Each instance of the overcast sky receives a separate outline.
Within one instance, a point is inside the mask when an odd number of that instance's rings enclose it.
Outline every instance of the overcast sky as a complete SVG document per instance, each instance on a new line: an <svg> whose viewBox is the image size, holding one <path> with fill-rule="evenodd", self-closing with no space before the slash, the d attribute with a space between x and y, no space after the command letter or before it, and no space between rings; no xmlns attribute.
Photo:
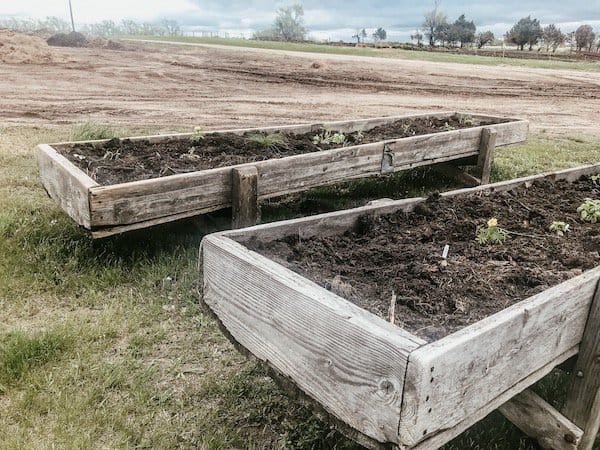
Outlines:
<svg viewBox="0 0 600 450"><path fill-rule="evenodd" d="M253 30L267 28L273 21L277 7L291 3L260 0L249 1L235 0L227 2L208 0L72 0L76 23L90 23L108 19L118 21L125 18L154 22L165 18L177 20L186 30L201 30L227 32L231 35L250 37ZM331 1L306 0L302 2L305 10L305 22L313 37L319 39L349 39L356 28L372 28L383 26L388 32L388 38L404 40L421 24L424 11L432 9L433 1L379 0L335 0ZM530 14L539 19L543 24L556 23L565 31L570 31L582 23L589 23L600 31L600 0L515 0L470 2L461 0L442 0L440 8L452 19L463 13L474 20L479 30L492 30L500 37L517 19ZM68 0L0 0L0 17L34 17L57 16L68 19Z"/></svg>

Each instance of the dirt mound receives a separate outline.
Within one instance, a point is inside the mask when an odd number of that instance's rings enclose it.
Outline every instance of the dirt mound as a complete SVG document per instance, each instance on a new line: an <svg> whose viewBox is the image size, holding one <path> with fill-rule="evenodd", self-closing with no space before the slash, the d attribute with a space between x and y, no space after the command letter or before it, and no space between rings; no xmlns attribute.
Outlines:
<svg viewBox="0 0 600 450"><path fill-rule="evenodd" d="M4 30L0 29L0 62L12 64L42 64L56 62L57 58L51 49L43 39L37 36L30 35L9 30Z"/></svg>
<svg viewBox="0 0 600 450"><path fill-rule="evenodd" d="M72 47L86 47L88 44L86 37L82 34L78 32L73 32L69 33L58 33L54 35L47 39L47 44L51 46Z"/></svg>
<svg viewBox="0 0 600 450"><path fill-rule="evenodd" d="M101 48L111 50L123 50L126 48L120 43L112 40L99 37L89 37L87 47Z"/></svg>

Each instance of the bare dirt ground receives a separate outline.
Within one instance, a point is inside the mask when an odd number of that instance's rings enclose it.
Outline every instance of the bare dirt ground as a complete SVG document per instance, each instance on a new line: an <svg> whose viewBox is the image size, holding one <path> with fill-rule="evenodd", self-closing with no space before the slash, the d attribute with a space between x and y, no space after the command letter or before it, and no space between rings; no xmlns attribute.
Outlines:
<svg viewBox="0 0 600 450"><path fill-rule="evenodd" d="M600 135L597 123L600 111L600 72L459 64L341 55L331 55L203 45L188 46L127 42L124 50L85 48L52 48L57 62L42 64L0 64L0 122L5 124L38 125L63 125L91 120L136 129L182 129L195 126L210 128L273 124L392 115L423 110L461 110L524 117L532 120L532 129L571 134L580 133Z"/></svg>

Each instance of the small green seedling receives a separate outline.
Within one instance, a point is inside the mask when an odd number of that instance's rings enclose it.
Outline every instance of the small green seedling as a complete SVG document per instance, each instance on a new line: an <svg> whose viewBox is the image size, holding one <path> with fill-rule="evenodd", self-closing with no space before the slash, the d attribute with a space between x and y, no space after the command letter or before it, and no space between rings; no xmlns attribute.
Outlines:
<svg viewBox="0 0 600 450"><path fill-rule="evenodd" d="M256 133L248 137L248 140L257 143L263 147L267 148L271 150L276 151L288 148L288 143L285 137L281 134L274 133L270 134L262 133Z"/></svg>
<svg viewBox="0 0 600 450"><path fill-rule="evenodd" d="M581 219L586 222L595 223L600 222L600 200L587 198L584 203L577 208L577 212L580 213Z"/></svg>
<svg viewBox="0 0 600 450"><path fill-rule="evenodd" d="M472 116L470 115L460 115L459 118L459 122L461 125L472 126L474 125L474 120Z"/></svg>
<svg viewBox="0 0 600 450"><path fill-rule="evenodd" d="M346 138L345 134L337 132L334 133L329 127L325 127L323 131L313 137L313 143L317 145L320 144L327 144L325 145L334 144L339 144L343 145L346 144Z"/></svg>
<svg viewBox="0 0 600 450"><path fill-rule="evenodd" d="M506 241L509 237L509 232L502 228L498 227L498 222L496 218L492 218L487 221L487 226L479 228L477 233L476 240L479 244L483 245L490 244L500 244Z"/></svg>
<svg viewBox="0 0 600 450"><path fill-rule="evenodd" d="M362 142L364 138L364 134L362 130L359 130L355 135L355 141L360 143L361 142Z"/></svg>
<svg viewBox="0 0 600 450"><path fill-rule="evenodd" d="M185 153L180 155L180 159L182 159L195 160L200 159L200 155L195 154L195 148L191 148L188 152Z"/></svg>
<svg viewBox="0 0 600 450"><path fill-rule="evenodd" d="M592 183L597 186L600 186L600 175L595 175L591 176Z"/></svg>
<svg viewBox="0 0 600 450"><path fill-rule="evenodd" d="M192 137L193 140L200 140L205 138L205 133L202 128L203 127L196 126L195 128L194 126L194 131Z"/></svg>
<svg viewBox="0 0 600 450"><path fill-rule="evenodd" d="M570 229L570 225L565 222L561 221L554 221L549 225L549 230L557 235L562 237L563 236L567 233L571 231Z"/></svg>
<svg viewBox="0 0 600 450"><path fill-rule="evenodd" d="M108 152L107 150L103 156L104 161L105 160L117 161L120 157L121 156L119 151L115 151L115 152L108 150Z"/></svg>
<svg viewBox="0 0 600 450"><path fill-rule="evenodd" d="M453 125L452 127L448 122L445 122L445 123L441 128L442 131L452 131L456 129Z"/></svg>

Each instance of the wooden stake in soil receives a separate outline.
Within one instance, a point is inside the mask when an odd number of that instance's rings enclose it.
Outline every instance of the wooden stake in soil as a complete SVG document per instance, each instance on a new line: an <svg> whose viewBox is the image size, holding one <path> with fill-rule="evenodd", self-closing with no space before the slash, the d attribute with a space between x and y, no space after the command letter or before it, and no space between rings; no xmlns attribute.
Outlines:
<svg viewBox="0 0 600 450"><path fill-rule="evenodd" d="M491 170L493 162L497 136L497 131L490 128L485 128L482 130L480 147L477 166L478 170L478 175L481 181L481 184L489 184L491 175Z"/></svg>
<svg viewBox="0 0 600 450"><path fill-rule="evenodd" d="M580 449L591 450L600 425L600 301L600 282L594 296L579 350L579 354L576 365L571 375L572 379L568 391L566 403L563 412L573 422L584 430L584 435Z"/></svg>
<svg viewBox="0 0 600 450"><path fill-rule="evenodd" d="M254 166L247 166L232 169L232 228L242 228L254 225L259 222L260 214L258 200L258 169Z"/></svg>
<svg viewBox="0 0 600 450"><path fill-rule="evenodd" d="M389 311L389 319L390 323L394 324L395 322L395 314L396 302L397 298L394 291L392 291L392 293Z"/></svg>

